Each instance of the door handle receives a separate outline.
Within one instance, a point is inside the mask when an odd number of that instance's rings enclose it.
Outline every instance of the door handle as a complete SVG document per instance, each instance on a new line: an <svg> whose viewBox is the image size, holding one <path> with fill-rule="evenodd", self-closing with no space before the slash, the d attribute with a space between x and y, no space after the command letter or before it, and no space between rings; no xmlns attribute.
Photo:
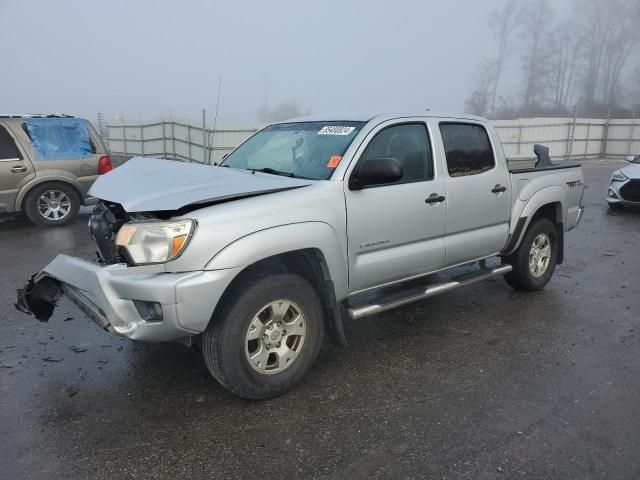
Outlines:
<svg viewBox="0 0 640 480"><path fill-rule="evenodd" d="M445 197L436 193L432 193L425 201L425 203L431 204L436 203L440 203L444 201L445 201Z"/></svg>
<svg viewBox="0 0 640 480"><path fill-rule="evenodd" d="M491 191L493 192L491 193L498 193L505 192L507 189L507 187L499 184L496 184Z"/></svg>
<svg viewBox="0 0 640 480"><path fill-rule="evenodd" d="M10 171L13 173L22 173L27 171L27 167L23 166L15 166L10 169Z"/></svg>

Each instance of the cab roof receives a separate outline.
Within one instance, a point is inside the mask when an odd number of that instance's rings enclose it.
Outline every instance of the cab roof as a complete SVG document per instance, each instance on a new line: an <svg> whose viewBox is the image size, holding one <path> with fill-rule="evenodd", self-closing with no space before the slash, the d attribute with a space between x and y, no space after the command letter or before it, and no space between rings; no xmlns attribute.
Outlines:
<svg viewBox="0 0 640 480"><path fill-rule="evenodd" d="M275 123L290 123L313 122L345 121L364 122L368 122L375 119L379 121L383 121L409 117L442 118L447 118L465 120L470 120L482 122L487 122L486 118L481 117L468 114L454 114L439 112L422 111L418 112L390 113L380 113L346 112L331 114L314 115L292 118Z"/></svg>

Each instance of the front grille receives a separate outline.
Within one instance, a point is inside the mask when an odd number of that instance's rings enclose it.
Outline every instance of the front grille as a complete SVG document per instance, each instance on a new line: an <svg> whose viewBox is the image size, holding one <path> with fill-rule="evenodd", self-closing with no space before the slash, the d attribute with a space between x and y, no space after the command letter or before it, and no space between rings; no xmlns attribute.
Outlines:
<svg viewBox="0 0 640 480"><path fill-rule="evenodd" d="M640 179L634 179L636 180L631 180L620 189L620 194L623 200L634 202L640 202Z"/></svg>

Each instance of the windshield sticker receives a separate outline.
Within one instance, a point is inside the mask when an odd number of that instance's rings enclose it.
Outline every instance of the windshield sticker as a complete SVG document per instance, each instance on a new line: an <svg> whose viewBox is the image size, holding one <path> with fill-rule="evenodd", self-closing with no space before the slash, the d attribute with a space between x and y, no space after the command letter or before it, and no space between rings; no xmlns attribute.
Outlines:
<svg viewBox="0 0 640 480"><path fill-rule="evenodd" d="M326 166L327 166L327 168L335 169L339 164L342 158L342 156L337 155L330 157L330 158Z"/></svg>
<svg viewBox="0 0 640 480"><path fill-rule="evenodd" d="M351 134L355 129L355 127L339 126L324 126L318 133L318 135L340 135L345 136Z"/></svg>

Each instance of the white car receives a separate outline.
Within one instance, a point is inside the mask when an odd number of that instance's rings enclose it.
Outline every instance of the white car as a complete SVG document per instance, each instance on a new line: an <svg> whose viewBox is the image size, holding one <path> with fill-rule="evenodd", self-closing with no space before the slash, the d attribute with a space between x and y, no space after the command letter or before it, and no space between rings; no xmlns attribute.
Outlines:
<svg viewBox="0 0 640 480"><path fill-rule="evenodd" d="M625 159L632 164L616 171L613 171L607 193L607 201L611 209L619 209L626 205L633 205L640 206L640 155L637 156L629 156Z"/></svg>

